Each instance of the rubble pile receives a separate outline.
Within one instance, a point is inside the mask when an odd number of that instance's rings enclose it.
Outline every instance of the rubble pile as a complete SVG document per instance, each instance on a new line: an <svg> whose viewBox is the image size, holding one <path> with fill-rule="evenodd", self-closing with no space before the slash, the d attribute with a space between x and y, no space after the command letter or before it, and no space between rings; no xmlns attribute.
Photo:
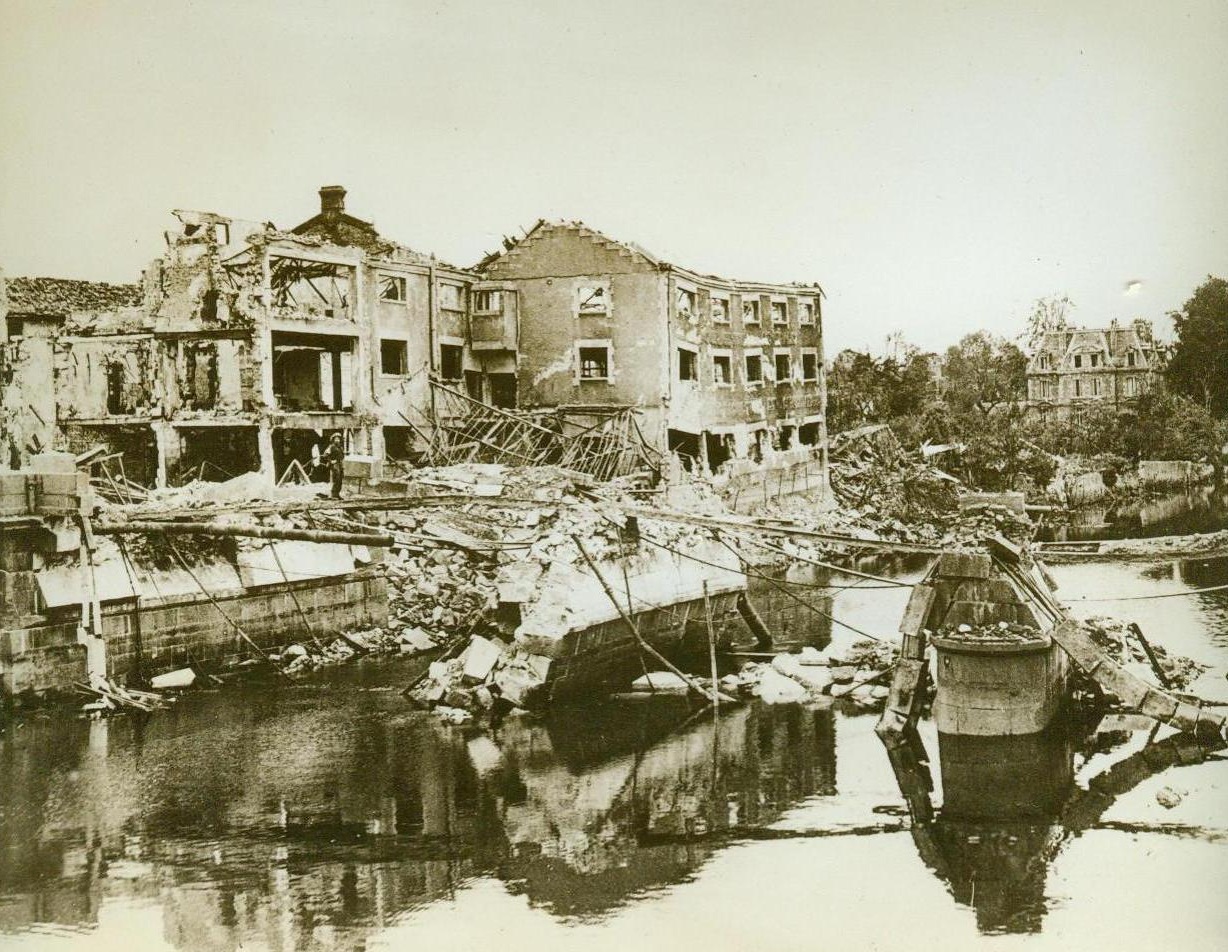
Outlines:
<svg viewBox="0 0 1228 952"><path fill-rule="evenodd" d="M889 427L884 424L864 427L838 434L832 438L830 454L832 488L839 502L845 507L857 510L864 515L868 509L881 513L889 512L905 524L927 523L958 509L957 480L905 451Z"/></svg>
<svg viewBox="0 0 1228 952"><path fill-rule="evenodd" d="M443 718L457 723L467 720L475 714L504 712L512 708L533 708L548 673L550 659L530 654L498 639L475 635L459 654L432 662L424 677L409 689L407 696L411 702L425 709L432 709Z"/></svg>
<svg viewBox="0 0 1228 952"><path fill-rule="evenodd" d="M889 692L889 679L896 659L896 650L892 645L856 636L837 634L823 651L807 646L797 654L781 653L766 663L752 662L744 665L737 674L725 676L720 683L728 691L759 698L766 703L792 703L823 698L846 699L860 709L872 710L881 707Z"/></svg>
<svg viewBox="0 0 1228 952"><path fill-rule="evenodd" d="M1037 628L1007 621L1000 621L996 623L981 625L960 624L954 627L941 629L934 633L923 628L922 633L927 639L934 636L945 639L978 645L991 646L999 645L1004 646L1047 643L1047 636Z"/></svg>
<svg viewBox="0 0 1228 952"><path fill-rule="evenodd" d="M409 628L398 631L395 626L384 628L375 627L369 629L343 632L334 636L309 639L289 645L269 655L268 660L279 667L283 673L292 676L307 674L318 669L346 662L358 656L403 653L418 653L435 647L435 642L419 630Z"/></svg>
<svg viewBox="0 0 1228 952"><path fill-rule="evenodd" d="M1131 624L1109 616L1092 616L1081 621L1082 626L1113 661L1146 680L1154 682L1156 678L1145 649L1133 630ZM1192 659L1170 652L1162 646L1153 642L1151 648L1161 669L1172 687L1183 691L1209 667Z"/></svg>

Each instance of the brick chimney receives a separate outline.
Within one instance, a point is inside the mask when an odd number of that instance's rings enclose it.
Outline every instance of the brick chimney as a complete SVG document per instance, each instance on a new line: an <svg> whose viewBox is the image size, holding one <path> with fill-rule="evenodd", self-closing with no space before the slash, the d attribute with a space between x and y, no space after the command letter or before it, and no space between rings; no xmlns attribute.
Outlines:
<svg viewBox="0 0 1228 952"><path fill-rule="evenodd" d="M323 186L319 190L321 214L343 214L345 210L345 201L346 190L342 185Z"/></svg>

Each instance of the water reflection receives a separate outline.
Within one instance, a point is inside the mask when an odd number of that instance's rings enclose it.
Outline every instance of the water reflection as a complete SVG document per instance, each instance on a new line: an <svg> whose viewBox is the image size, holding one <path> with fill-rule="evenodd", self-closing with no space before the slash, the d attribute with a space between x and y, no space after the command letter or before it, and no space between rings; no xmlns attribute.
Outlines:
<svg viewBox="0 0 1228 952"><path fill-rule="evenodd" d="M1228 490L1223 487L1203 486L1188 491L1115 505L1086 507L1073 512L1066 521L1051 525L1041 525L1036 538L1043 541L1087 541L1107 539L1175 535L1214 531L1228 527Z"/></svg>
<svg viewBox="0 0 1228 952"><path fill-rule="evenodd" d="M15 934L51 923L74 930L93 927L107 899L153 897L163 910L165 939L178 948L228 950L263 942L274 948L362 947L364 934L451 893L475 876L493 877L558 916L597 917L643 893L689 878L730 836L771 823L804 797L834 793L835 731L832 711L750 706L693 718L683 698L612 703L557 720L509 719L491 736L444 727L426 715L404 715L393 692L363 692L359 704L328 708L326 690L303 697L216 697L147 722L30 721L4 743L4 809L0 821L0 930Z"/></svg>
<svg viewBox="0 0 1228 952"><path fill-rule="evenodd" d="M915 729L886 747L912 819L911 834L922 861L946 884L956 902L974 908L978 929L984 933L1040 933L1048 906L1047 881L1049 868L1066 842L1097 825L1117 799L1168 768L1202 763L1224 746L1176 734L1158 742L1152 729L1093 732L1068 723L1041 734L994 737L938 735L938 751L943 799L941 808L935 810L930 797L933 785L924 745ZM1136 750L1090 778L1086 785L1075 784L1076 764L1093 754L1112 751L1136 740L1135 734L1147 735Z"/></svg>

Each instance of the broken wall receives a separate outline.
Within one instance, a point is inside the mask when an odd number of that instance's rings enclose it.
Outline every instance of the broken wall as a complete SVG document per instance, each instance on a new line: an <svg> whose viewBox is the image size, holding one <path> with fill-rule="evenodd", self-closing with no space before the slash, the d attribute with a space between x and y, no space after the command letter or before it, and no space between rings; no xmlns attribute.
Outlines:
<svg viewBox="0 0 1228 952"><path fill-rule="evenodd" d="M0 467L9 464L9 439L13 441L22 455L40 452L54 445L56 434L56 391L53 385L55 362L53 339L49 336L38 335L12 339L0 346L0 431L6 438L0 441Z"/></svg>
<svg viewBox="0 0 1228 952"><path fill-rule="evenodd" d="M123 336L79 337L62 338L57 342L55 357L55 384L58 420L97 420L120 416L150 416L161 403L155 374L154 343L150 335L127 335Z"/></svg>
<svg viewBox="0 0 1228 952"><path fill-rule="evenodd" d="M270 226L236 220L209 213L176 211L177 227L165 232L167 253L152 263L145 277L151 308L159 330L220 326L249 327L254 323L262 305L263 277L262 257L256 246Z"/></svg>
<svg viewBox="0 0 1228 952"><path fill-rule="evenodd" d="M253 347L250 340L241 338L182 338L163 341L165 375L168 379L166 402L167 415L178 418L253 413L258 409L260 402L259 368L253 358Z"/></svg>

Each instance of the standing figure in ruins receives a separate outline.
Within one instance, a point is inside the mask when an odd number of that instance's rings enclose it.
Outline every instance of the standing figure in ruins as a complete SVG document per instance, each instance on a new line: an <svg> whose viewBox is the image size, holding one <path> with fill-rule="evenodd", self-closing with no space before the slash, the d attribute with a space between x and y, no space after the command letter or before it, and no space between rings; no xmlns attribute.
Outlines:
<svg viewBox="0 0 1228 952"><path fill-rule="evenodd" d="M322 456L322 461L327 465L331 484L330 492L331 498L341 498L342 481L343 477L344 449L341 434L334 434L330 439L329 445Z"/></svg>

